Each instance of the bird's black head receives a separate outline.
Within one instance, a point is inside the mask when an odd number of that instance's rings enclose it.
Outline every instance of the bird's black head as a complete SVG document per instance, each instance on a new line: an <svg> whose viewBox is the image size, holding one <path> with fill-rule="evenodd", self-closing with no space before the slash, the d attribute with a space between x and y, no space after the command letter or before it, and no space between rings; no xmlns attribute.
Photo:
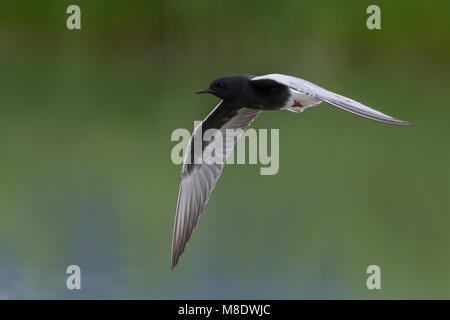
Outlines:
<svg viewBox="0 0 450 320"><path fill-rule="evenodd" d="M237 102L242 94L243 90L248 84L249 76L242 75L240 76L227 77L219 78L213 81L208 88L201 90L197 91L196 94L206 93L210 93L224 100L232 102Z"/></svg>

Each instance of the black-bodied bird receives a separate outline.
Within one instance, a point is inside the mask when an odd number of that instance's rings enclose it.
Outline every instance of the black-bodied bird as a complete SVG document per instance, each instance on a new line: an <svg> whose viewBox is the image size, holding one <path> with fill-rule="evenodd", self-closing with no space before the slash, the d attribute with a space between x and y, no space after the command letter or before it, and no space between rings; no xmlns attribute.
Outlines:
<svg viewBox="0 0 450 320"><path fill-rule="evenodd" d="M197 94L208 93L215 95L222 100L194 131L187 148L186 157L183 163L173 232L172 247L172 270L176 265L188 242L206 203L223 169L223 162L211 163L196 161L203 156L203 152L210 142L203 140L203 133L209 129L215 129L223 135L227 129L241 129L241 133L246 129L262 110L288 110L296 113L324 102L360 116L385 123L404 126L409 126L411 123L396 119L364 105L356 101L329 91L308 81L291 76L280 74L271 74L261 76L243 75L219 78L213 81L208 88L198 91ZM222 156L225 160L233 148L236 137L229 143L225 143ZM199 148L194 148L193 142L197 137L202 141Z"/></svg>

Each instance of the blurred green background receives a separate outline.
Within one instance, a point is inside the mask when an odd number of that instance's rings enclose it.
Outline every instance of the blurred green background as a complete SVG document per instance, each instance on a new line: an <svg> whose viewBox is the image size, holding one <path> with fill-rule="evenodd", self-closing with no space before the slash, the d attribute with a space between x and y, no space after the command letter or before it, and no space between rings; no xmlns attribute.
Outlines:
<svg viewBox="0 0 450 320"><path fill-rule="evenodd" d="M114 1L0 1L0 298L144 298L163 299L268 298L272 299L327 298L349 299L450 298L450 146L450 75L450 1L205 1ZM280 170L276 176L260 176L259 165L226 165L223 174L175 271L170 272L170 245L181 167L171 163L171 132L178 127L192 130L194 120L202 120L219 100L212 96L194 96L194 92L218 77L246 73L259 75L273 72L292 74L353 98L397 118L415 123L415 127L395 127L363 119L324 104L303 113L263 112L252 127L280 129ZM72 263L82 267L82 290L67 291L65 270ZM81 6L81 31L69 31L66 27L66 7L72 3ZM366 289L366 268L373 263L382 267L382 290ZM366 9L371 3L381 6L381 30L366 29Z"/></svg>

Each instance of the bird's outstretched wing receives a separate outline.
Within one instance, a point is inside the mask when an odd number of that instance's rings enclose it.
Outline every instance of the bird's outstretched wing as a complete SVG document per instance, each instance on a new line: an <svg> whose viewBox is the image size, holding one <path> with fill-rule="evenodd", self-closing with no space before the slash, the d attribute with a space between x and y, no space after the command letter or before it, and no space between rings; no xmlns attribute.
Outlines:
<svg viewBox="0 0 450 320"><path fill-rule="evenodd" d="M308 81L291 76L280 74L270 74L268 75L260 76L252 78L251 81L267 80L271 80L284 85L293 89L308 97L308 104L313 100L313 105L325 102L349 112L363 117L382 122L397 125L408 126L412 125L411 123L394 118L371 108L351 99L329 91Z"/></svg>
<svg viewBox="0 0 450 320"><path fill-rule="evenodd" d="M188 145L185 158L183 164L174 225L172 243L172 270L176 265L188 242L206 203L220 176L224 166L224 162L232 150L235 142L239 136L251 123L258 115L262 111L248 108L239 108L222 100L198 127L196 127ZM219 155L215 154L215 158L223 158L222 162L213 163L203 158L204 152L208 145L217 138L219 134L224 140L222 151L215 149L215 152L223 152ZM227 129L240 129L237 134L230 139L226 138L227 134ZM217 129L212 131L213 138L203 142L204 133L211 132L209 129Z"/></svg>

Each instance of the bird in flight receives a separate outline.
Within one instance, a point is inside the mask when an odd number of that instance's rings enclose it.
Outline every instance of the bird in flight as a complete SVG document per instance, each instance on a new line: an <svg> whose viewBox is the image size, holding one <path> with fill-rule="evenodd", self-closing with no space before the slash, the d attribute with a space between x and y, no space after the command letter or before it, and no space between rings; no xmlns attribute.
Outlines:
<svg viewBox="0 0 450 320"><path fill-rule="evenodd" d="M212 128L223 135L231 129L242 133L263 110L287 110L298 113L323 102L360 116L393 125L408 126L413 124L389 116L344 96L329 91L308 81L296 77L280 74L270 74L261 76L243 75L219 78L213 81L208 88L196 92L197 94L210 93L222 99L209 115L195 129L189 142L182 168L180 185L173 231L172 246L172 270L174 269L190 238L200 216L223 170L224 160L213 163L205 161L196 161L203 157L205 150L214 139L203 141L203 133ZM238 135L224 143L221 156L223 160L230 154ZM194 140L200 138L200 147L195 147Z"/></svg>

